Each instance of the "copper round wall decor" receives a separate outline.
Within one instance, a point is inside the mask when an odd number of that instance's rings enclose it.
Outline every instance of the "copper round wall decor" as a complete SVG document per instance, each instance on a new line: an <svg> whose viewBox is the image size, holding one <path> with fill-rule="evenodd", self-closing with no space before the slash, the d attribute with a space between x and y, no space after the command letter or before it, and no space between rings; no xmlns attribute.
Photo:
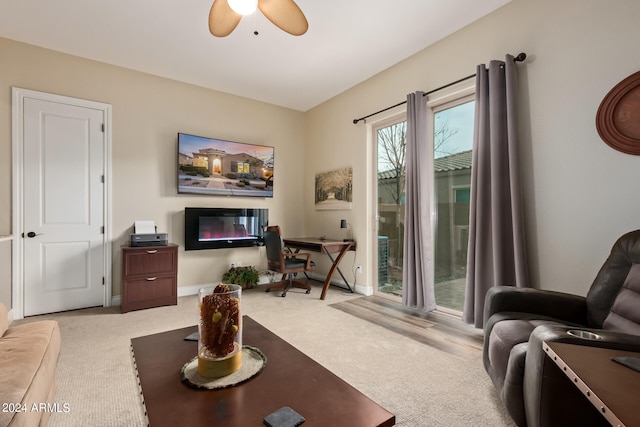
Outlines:
<svg viewBox="0 0 640 427"><path fill-rule="evenodd" d="M603 141L616 150L633 155L640 155L640 72L636 72L623 80L611 89L601 102L596 115L596 128Z"/></svg>

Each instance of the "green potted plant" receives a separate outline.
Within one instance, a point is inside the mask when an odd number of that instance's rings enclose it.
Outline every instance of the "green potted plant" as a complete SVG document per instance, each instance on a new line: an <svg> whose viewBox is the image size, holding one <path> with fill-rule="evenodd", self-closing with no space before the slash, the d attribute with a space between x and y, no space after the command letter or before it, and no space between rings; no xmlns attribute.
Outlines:
<svg viewBox="0 0 640 427"><path fill-rule="evenodd" d="M247 266L245 267L232 267L224 274L222 278L222 282L226 284L236 284L240 285L244 288L253 288L258 283L259 279L259 274L257 270L252 266Z"/></svg>

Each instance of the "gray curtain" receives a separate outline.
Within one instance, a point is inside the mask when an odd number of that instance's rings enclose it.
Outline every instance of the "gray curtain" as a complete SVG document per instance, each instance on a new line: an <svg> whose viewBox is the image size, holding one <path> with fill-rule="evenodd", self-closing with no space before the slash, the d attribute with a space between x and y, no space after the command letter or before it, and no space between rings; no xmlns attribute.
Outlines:
<svg viewBox="0 0 640 427"><path fill-rule="evenodd" d="M516 67L513 56L507 55L505 61L491 61L488 70L484 64L477 66L475 119L471 185L471 192L467 274L463 320L479 328L483 327L484 296L491 287L501 285L524 287L528 286L528 271L525 249L524 220L521 198L520 174L518 154L517 99Z"/></svg>
<svg viewBox="0 0 640 427"><path fill-rule="evenodd" d="M432 241L432 204L431 199L433 184L432 172L433 168L433 152L428 143L428 136L430 121L427 112L427 99L421 91L407 95L407 112L405 188L405 206L404 229L402 299L404 305L426 311L434 310L436 306L433 282L434 251Z"/></svg>

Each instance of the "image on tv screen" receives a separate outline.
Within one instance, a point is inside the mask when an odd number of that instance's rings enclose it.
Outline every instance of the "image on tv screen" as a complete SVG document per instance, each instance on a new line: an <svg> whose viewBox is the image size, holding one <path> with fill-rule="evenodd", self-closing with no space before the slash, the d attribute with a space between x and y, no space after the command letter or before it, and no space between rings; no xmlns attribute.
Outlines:
<svg viewBox="0 0 640 427"><path fill-rule="evenodd" d="M187 193L203 195L273 197L274 161L274 147L240 143L179 133L178 138L178 193Z"/></svg>

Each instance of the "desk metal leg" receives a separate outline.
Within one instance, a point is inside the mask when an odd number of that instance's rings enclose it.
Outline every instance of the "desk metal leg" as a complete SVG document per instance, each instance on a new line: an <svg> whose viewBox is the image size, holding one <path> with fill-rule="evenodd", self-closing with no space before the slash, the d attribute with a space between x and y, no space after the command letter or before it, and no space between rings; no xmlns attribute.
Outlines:
<svg viewBox="0 0 640 427"><path fill-rule="evenodd" d="M346 285L349 291L352 293L354 292L350 286L347 280L341 271L338 265L335 261L330 252L325 252L331 260L333 264L336 264L336 269L342 278Z"/></svg>
<svg viewBox="0 0 640 427"><path fill-rule="evenodd" d="M353 293L353 291L346 280L341 272L338 267L339 263L351 246L352 245L344 245L335 260L333 258L325 247L324 252L329 256L333 263L324 283L320 299L323 300L325 299L328 288L331 283L331 278L336 269L338 270L341 276L347 285L349 291Z"/></svg>

